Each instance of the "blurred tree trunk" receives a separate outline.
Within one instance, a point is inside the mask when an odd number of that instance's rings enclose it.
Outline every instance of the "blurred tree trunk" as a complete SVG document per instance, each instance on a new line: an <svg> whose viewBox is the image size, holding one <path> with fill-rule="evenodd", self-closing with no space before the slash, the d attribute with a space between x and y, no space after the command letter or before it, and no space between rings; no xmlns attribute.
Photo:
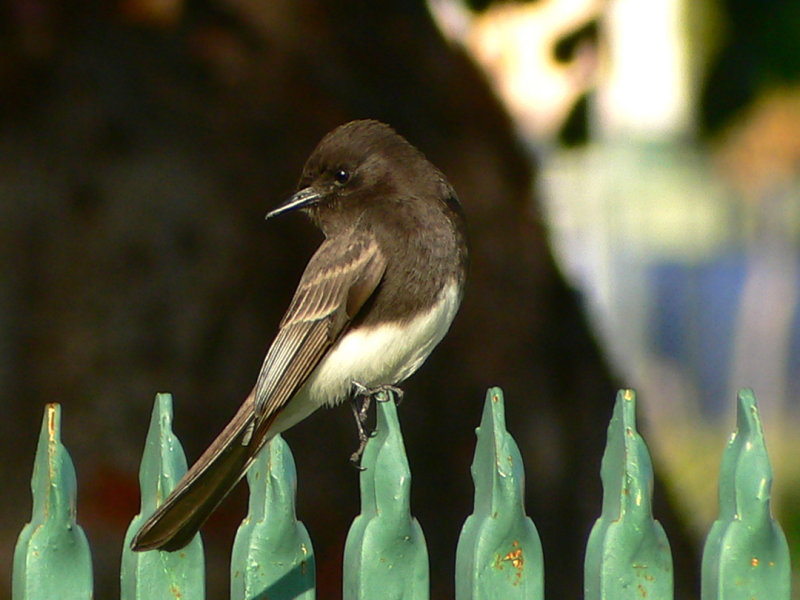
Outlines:
<svg viewBox="0 0 800 600"><path fill-rule="evenodd" d="M268 342L319 234L297 217L264 225L262 216L291 192L306 156L326 131L352 118L373 117L390 123L443 169L458 190L471 227L473 261L465 303L449 337L409 384L401 413L413 475L413 507L429 541L434 599L452 597L455 538L473 503L469 469L485 388L497 384L506 391L509 428L519 442L527 469L527 505L543 539L548 599L581 597L584 542L600 508L599 466L616 386L586 324L577 295L566 286L554 264L532 195L534 173L505 113L467 57L441 39L422 3L263 2L240 0L169 5L132 0L111 8L43 2L34 12L21 0L10 3L3 41L7 57L0 67L0 184L2 191L0 238L0 380L9 414L0 423L0 469L6 508L0 520L0 578L8 590L14 538L28 517L28 483L41 411L47 400L64 404L64 440L75 460L79 484L78 516L92 542L98 598L116 595L121 538L138 502L136 472L154 393L167 389L175 394L175 425L189 456L195 458L231 415L253 383ZM323 410L287 434L299 467L299 513L315 540L320 598L339 596L344 535L357 509L357 475L347 460L357 441L348 409ZM242 488L205 527L210 598L226 596L229 548L244 506ZM675 559L678 598L696 590L697 559L670 504L667 489L656 483L657 515L668 531Z"/></svg>

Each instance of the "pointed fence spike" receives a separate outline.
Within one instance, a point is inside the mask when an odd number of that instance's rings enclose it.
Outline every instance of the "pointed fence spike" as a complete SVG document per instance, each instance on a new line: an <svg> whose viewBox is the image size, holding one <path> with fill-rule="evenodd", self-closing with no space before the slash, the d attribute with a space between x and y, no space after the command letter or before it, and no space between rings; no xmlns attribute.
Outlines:
<svg viewBox="0 0 800 600"><path fill-rule="evenodd" d="M474 509L462 528L457 547L456 564L456 600L526 599L541 600L544 595L544 574L541 542L532 520L524 513L524 469L520 453L515 441L506 430L503 394L501 388L490 388L487 394L480 426L476 430L478 440L471 469L475 490Z"/></svg>
<svg viewBox="0 0 800 600"><path fill-rule="evenodd" d="M267 598L274 600L315 600L315 560L309 535L304 525L296 519L295 502L297 481L295 463L287 443L278 435L267 444L247 473L247 479L250 490L249 509L236 534L231 558L231 600L253 600Z"/></svg>
<svg viewBox="0 0 800 600"><path fill-rule="evenodd" d="M124 539L121 574L121 600L172 600L179 598L186 600L199 600L205 598L205 568L202 542L199 534L185 547L174 552L159 551L133 552L130 548L131 540L145 520L172 490L187 469L187 463L182 446L172 431L172 395L160 392L156 397L141 463L139 476L141 492L141 512L132 520Z"/></svg>
<svg viewBox="0 0 800 600"><path fill-rule="evenodd" d="M719 485L719 517L713 524L705 544L702 568L702 600L790 600L790 562L787 541L779 524L772 518L770 505L772 478L772 471L766 448L755 396L752 390L744 389L738 393L737 414L737 428L730 438L722 457Z"/></svg>
<svg viewBox="0 0 800 600"><path fill-rule="evenodd" d="M90 549L85 534L76 521L76 501L77 487L75 471L71 458L61 441L61 406L52 402L46 406L36 453L31 483L33 506L31 521L24 527L18 538L14 553L12 585L12 600L38 600L44 598L57 598L67 600L91 599L93 592L93 578Z"/></svg>
<svg viewBox="0 0 800 600"><path fill-rule="evenodd" d="M669 599L673 598L673 571L671 553L666 535L661 525L653 519L652 509L653 475L651 460L645 443L636 429L634 390L622 390L617 395L613 416L608 428L606 449L602 460L601 475L604 490L602 512L592 529L587 546L585 561L584 600L640 600L644 598Z"/></svg>
<svg viewBox="0 0 800 600"><path fill-rule="evenodd" d="M362 459L362 471L360 475L361 499L361 512L355 519L348 533L344 552L343 600L361 600L379 598L390 598L398 600L427 600L429 596L429 569L428 554L422 529L410 511L410 494L411 476L400 429L393 392L386 392L386 397L376 402L377 420L375 435L368 441Z"/></svg>

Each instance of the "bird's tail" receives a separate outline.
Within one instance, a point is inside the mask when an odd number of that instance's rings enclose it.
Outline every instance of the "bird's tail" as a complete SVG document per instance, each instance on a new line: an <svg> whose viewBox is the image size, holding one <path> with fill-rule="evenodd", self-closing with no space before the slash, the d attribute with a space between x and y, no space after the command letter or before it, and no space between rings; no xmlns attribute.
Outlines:
<svg viewBox="0 0 800 600"><path fill-rule="evenodd" d="M171 551L177 550L188 544L202 525L246 472L263 444L267 428L263 426L255 428L253 396L252 392L232 420L178 483L176 487L148 519L132 539L131 548L135 551L157 549Z"/></svg>

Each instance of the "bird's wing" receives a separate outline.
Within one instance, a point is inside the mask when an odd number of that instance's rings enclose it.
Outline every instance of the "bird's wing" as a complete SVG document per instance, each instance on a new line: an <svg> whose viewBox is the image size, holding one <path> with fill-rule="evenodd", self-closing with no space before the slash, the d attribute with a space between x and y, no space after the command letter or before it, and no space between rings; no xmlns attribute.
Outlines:
<svg viewBox="0 0 800 600"><path fill-rule="evenodd" d="M280 325L279 332L267 353L256 384L256 419L259 423L277 414L305 381L329 348L343 333L352 319L378 286L386 266L386 260L372 236L363 235L356 239L345 240L340 238L324 243L310 261L302 277L290 306Z"/></svg>
<svg viewBox="0 0 800 600"><path fill-rule="evenodd" d="M326 240L310 260L290 306L280 325L279 331L268 351L254 389L226 427L178 483L176 487L135 535L131 545L136 550L156 549L175 550L186 545L209 516L245 473L266 440L270 425L281 410L305 381L329 348L339 337L380 283L386 266L386 260L372 236L362 235L357 238Z"/></svg>

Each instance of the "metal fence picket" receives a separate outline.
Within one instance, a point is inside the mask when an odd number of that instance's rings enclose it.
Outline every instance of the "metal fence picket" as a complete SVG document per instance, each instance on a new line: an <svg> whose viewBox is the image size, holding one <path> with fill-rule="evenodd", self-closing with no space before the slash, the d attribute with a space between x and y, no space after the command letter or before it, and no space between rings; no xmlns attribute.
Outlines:
<svg viewBox="0 0 800 600"><path fill-rule="evenodd" d="M172 490L187 470L187 463L182 446L172 431L172 398L170 394L157 394L141 462L139 477L141 493L141 512L132 520L124 539L121 574L121 600L173 600L178 597L184 600L202 600L205 596L205 572L203 546L199 533L186 547L174 552L158 551L136 552L130 551L130 541L143 522Z"/></svg>
<svg viewBox="0 0 800 600"><path fill-rule="evenodd" d="M248 513L236 533L231 560L231 600L254 600L266 598L273 600L315 600L315 562L312 544L306 528L297 518L295 510L296 485L297 481L295 463L287 443L278 435L269 442L246 474L250 491Z"/></svg>
<svg viewBox="0 0 800 600"><path fill-rule="evenodd" d="M422 529L410 511L410 495L411 475L400 430L394 394L386 391L383 398L376 402L377 423L374 435L368 442L362 458L360 478L361 494L361 512L355 519L347 536L344 555L343 600L374 600L385 598L396 600L427 600L429 596L429 571L428 554Z"/></svg>
<svg viewBox="0 0 800 600"><path fill-rule="evenodd" d="M751 389L739 391L737 407L737 428L731 437L723 454L719 485L719 517L714 523L706 541L702 565L702 600L788 600L790 596L790 565L788 545L780 525L772 518L770 505L772 480L772 471L766 449L756 399Z"/></svg>
<svg viewBox="0 0 800 600"><path fill-rule="evenodd" d="M504 400L501 388L491 388L487 393L480 425L475 432L478 439L471 469L475 490L473 514L467 518L459 538L456 557L456 600L541 600L544 595L544 572L541 542L533 522L524 512L524 471L522 459L516 443L506 429Z"/></svg>
<svg viewBox="0 0 800 600"><path fill-rule="evenodd" d="M68 453L61 440L61 407L57 404L48 404L45 409L35 460L31 485L33 500L32 520L22 529L15 547L12 581L12 599L17 600L42 600L56 598L64 600L88 600L92 598L93 578L90 549L85 534L76 521L76 504L77 486L74 466Z"/></svg>
<svg viewBox="0 0 800 600"><path fill-rule="evenodd" d="M646 445L636 429L635 395L631 389L618 392L612 418L608 428L606 449L602 460L601 477L603 484L603 499L602 512L591 531L586 551L584 582L584 600L671 600L673 596L673 576L672 559L668 541L661 524L654 520L652 512L653 474L651 460Z"/></svg>

